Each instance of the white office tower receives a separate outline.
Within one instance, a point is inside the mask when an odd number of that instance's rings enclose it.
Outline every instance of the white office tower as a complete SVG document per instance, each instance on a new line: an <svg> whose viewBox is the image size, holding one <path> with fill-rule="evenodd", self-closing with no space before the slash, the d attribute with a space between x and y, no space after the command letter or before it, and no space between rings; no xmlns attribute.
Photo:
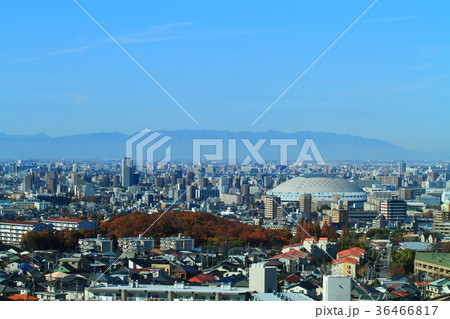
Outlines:
<svg viewBox="0 0 450 319"><path fill-rule="evenodd" d="M259 293L271 293L272 291L276 291L277 287L277 271L276 267L272 266L265 266L264 262L252 264L249 270L249 287L250 291L255 291Z"/></svg>
<svg viewBox="0 0 450 319"><path fill-rule="evenodd" d="M351 301L351 281L350 277L338 276L323 276L323 301Z"/></svg>

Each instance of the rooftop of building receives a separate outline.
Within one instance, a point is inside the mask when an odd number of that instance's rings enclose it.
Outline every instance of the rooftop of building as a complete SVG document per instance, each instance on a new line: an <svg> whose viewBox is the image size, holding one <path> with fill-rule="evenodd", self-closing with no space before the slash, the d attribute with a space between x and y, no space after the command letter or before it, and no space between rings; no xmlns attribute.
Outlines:
<svg viewBox="0 0 450 319"><path fill-rule="evenodd" d="M445 253L425 252L417 252L415 256L415 261L420 261L428 263L430 263L445 267L450 268L450 253Z"/></svg>

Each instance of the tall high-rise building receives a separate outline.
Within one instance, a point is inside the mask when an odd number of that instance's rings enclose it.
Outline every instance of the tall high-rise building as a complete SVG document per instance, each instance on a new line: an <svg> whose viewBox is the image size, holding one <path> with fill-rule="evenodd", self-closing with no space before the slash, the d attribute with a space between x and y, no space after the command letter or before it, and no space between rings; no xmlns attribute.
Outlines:
<svg viewBox="0 0 450 319"><path fill-rule="evenodd" d="M55 194L56 194L57 190L57 177L55 173L56 172L49 172L47 175L47 183L49 187L50 193Z"/></svg>
<svg viewBox="0 0 450 319"><path fill-rule="evenodd" d="M198 186L204 188L209 188L210 184L209 179L205 177L202 177L199 179Z"/></svg>
<svg viewBox="0 0 450 319"><path fill-rule="evenodd" d="M380 207L381 212L388 222L389 221L397 221L401 222L406 216L406 212L407 206L405 201L401 200L387 200L381 202Z"/></svg>
<svg viewBox="0 0 450 319"><path fill-rule="evenodd" d="M403 161L402 161L398 163L398 168L399 174L404 174L406 171L406 163Z"/></svg>
<svg viewBox="0 0 450 319"><path fill-rule="evenodd" d="M121 177L122 185L123 187L127 187L132 186L133 172L133 166L132 159L127 157L126 157L122 160L121 173Z"/></svg>
<svg viewBox="0 0 450 319"><path fill-rule="evenodd" d="M196 189L195 185L191 185L193 186L188 186L186 189L186 199L187 201L191 201L195 200L195 192L197 188Z"/></svg>
<svg viewBox="0 0 450 319"><path fill-rule="evenodd" d="M174 176L175 180L179 180L177 179L182 178L182 172L181 170L177 170L174 172Z"/></svg>
<svg viewBox="0 0 450 319"><path fill-rule="evenodd" d="M241 183L241 179L239 175L237 176L235 176L233 181L233 185L231 185L235 188L238 188L239 190Z"/></svg>
<svg viewBox="0 0 450 319"><path fill-rule="evenodd" d="M250 188L249 184L243 184L242 183L240 192L242 196L250 195Z"/></svg>
<svg viewBox="0 0 450 319"><path fill-rule="evenodd" d="M36 173L32 173L28 175L26 175L23 179L23 190L26 191L32 191L38 189L40 185L40 181L39 177Z"/></svg>
<svg viewBox="0 0 450 319"><path fill-rule="evenodd" d="M305 193L307 194L301 194L299 200L300 207L300 211L304 212L306 215L306 217L309 221L311 218L311 209L312 199L311 194Z"/></svg>
<svg viewBox="0 0 450 319"><path fill-rule="evenodd" d="M283 210L281 204L281 199L278 197L272 196L274 197L268 196L267 195L264 199L265 208L264 217L267 219L279 219L283 217Z"/></svg>
<svg viewBox="0 0 450 319"><path fill-rule="evenodd" d="M32 174L28 174L30 175L26 175L23 180L24 190L25 191L29 191L33 190L33 186L34 182L33 183L34 177Z"/></svg>

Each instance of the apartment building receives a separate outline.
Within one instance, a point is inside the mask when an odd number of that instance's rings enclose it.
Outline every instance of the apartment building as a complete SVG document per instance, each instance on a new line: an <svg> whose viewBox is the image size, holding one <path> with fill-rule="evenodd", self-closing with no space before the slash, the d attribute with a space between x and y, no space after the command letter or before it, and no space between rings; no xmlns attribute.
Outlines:
<svg viewBox="0 0 450 319"><path fill-rule="evenodd" d="M86 253L91 251L104 252L109 252L113 251L113 241L109 238L104 238L99 235L95 238L89 238L79 239L78 243L80 251L83 253Z"/></svg>
<svg viewBox="0 0 450 319"><path fill-rule="evenodd" d="M193 250L194 248L194 239L188 236L186 237L179 233L178 237L171 237L161 238L160 243L160 249L163 250L168 250L172 249L177 251L180 250Z"/></svg>
<svg viewBox="0 0 450 319"><path fill-rule="evenodd" d="M145 237L141 234L137 237L127 237L119 238L118 241L118 245L122 252L143 252L148 251L146 252L153 250L155 247L155 242L153 238L151 237Z"/></svg>
<svg viewBox="0 0 450 319"><path fill-rule="evenodd" d="M52 226L50 225L38 222L22 221L5 220L0 222L0 240L5 244L13 245L15 246L19 246L22 239L23 235L30 231L35 231L40 232L46 229L52 230Z"/></svg>
<svg viewBox="0 0 450 319"><path fill-rule="evenodd" d="M58 218L48 218L44 220L44 224L45 223L53 225L53 229L56 231L66 230L70 230L91 229L96 228L96 224L95 221L90 221L78 219Z"/></svg>

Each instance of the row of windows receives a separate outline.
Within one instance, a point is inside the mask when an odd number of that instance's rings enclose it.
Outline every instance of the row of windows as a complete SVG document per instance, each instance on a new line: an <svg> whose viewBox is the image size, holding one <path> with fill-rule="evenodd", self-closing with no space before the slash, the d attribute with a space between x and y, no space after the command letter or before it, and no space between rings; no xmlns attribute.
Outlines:
<svg viewBox="0 0 450 319"><path fill-rule="evenodd" d="M416 263L416 268L422 268L424 270L430 270L434 272L438 272L446 274L450 274L450 269L439 268L435 266L431 265L424 264L418 263Z"/></svg>

